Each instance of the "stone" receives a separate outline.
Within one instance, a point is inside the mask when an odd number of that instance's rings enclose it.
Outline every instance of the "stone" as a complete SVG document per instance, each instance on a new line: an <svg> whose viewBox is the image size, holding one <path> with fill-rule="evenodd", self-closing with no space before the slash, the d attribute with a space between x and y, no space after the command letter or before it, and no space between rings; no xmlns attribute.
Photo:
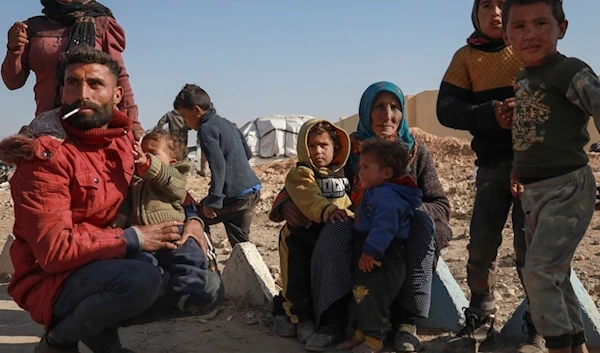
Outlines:
<svg viewBox="0 0 600 353"><path fill-rule="evenodd" d="M593 300L585 289L573 270L570 277L571 283L577 296L581 309L587 342L587 347L593 347L600 348L600 314ZM523 315L527 309L527 303L525 299L516 309L506 322L501 332L502 335L509 339L522 341L527 337L522 329L524 322Z"/></svg>
<svg viewBox="0 0 600 353"><path fill-rule="evenodd" d="M277 293L275 283L267 266L255 245L249 242L244 242L234 246L230 256L226 262L221 277L224 285L226 298L237 299L244 301L251 305L257 306L261 306L272 303L273 298Z"/></svg>
<svg viewBox="0 0 600 353"><path fill-rule="evenodd" d="M429 317L426 319L417 319L417 326L438 329L456 331L464 317L463 308L468 307L469 303L459 285L454 278L444 260L440 257L437 264L432 283L432 296Z"/></svg>
<svg viewBox="0 0 600 353"><path fill-rule="evenodd" d="M9 251L14 241L14 235L10 233L2 250L0 250L0 283L8 282L12 276L14 272L13 264L12 264Z"/></svg>

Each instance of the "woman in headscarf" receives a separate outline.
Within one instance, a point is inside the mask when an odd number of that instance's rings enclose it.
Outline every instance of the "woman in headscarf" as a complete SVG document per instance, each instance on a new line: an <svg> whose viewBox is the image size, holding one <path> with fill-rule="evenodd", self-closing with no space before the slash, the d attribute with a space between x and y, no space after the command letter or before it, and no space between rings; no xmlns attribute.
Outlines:
<svg viewBox="0 0 600 353"><path fill-rule="evenodd" d="M124 31L116 21L110 9L93 0L41 0L43 16L35 16L23 22L16 22L8 31L7 53L1 68L2 77L7 89L14 90L24 87L31 71L35 72L36 82L34 89L36 108L35 116L60 106L60 98L59 89L62 84L62 71L59 62L60 55L78 45L88 45L105 52L121 64L122 71L118 79L118 85L124 88L124 96L118 107L134 121L133 129L137 138L143 131L138 119L138 111L122 56L126 43Z"/></svg>
<svg viewBox="0 0 600 353"><path fill-rule="evenodd" d="M404 95L398 86L389 82L377 82L368 87L360 100L358 130L351 135L351 153L345 168L345 174L351 184L351 198L355 206L361 200L363 190L358 175L359 148L362 142L373 137L404 141L411 152L410 174L423 193L423 206L411 219L411 228L409 238L406 243L406 277L401 291L391 309L396 333L394 341L395 348L400 352L414 352L419 350L420 343L416 332L415 319L419 317L428 317L431 298L431 287L435 254L447 246L452 234L448 224L450 213L450 204L439 181L433 160L426 146L411 135L405 115ZM340 323L327 319L339 315L340 308L345 306L352 287L351 271L352 239L341 239L340 235L349 232L327 232L337 236L329 238L320 237L313 253L312 270L313 296L316 322L322 324L317 332L307 343L307 349L318 351L324 350L340 338ZM277 197L269 217L275 221L284 220L300 224L304 221L293 203L288 201L284 193ZM345 225L336 223L325 226L339 227Z"/></svg>

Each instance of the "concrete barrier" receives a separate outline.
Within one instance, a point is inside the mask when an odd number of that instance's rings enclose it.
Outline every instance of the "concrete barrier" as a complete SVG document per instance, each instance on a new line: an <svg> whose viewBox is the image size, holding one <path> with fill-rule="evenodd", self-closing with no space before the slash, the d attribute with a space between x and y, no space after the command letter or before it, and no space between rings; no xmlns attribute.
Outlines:
<svg viewBox="0 0 600 353"><path fill-rule="evenodd" d="M233 298L242 300L252 305L259 306L271 303L277 292L274 281L269 270L255 245L249 242L234 245L230 256L227 260L221 276L225 289L225 294L227 298Z"/></svg>
<svg viewBox="0 0 600 353"><path fill-rule="evenodd" d="M454 278L444 260L440 256L432 283L432 297L429 318L425 319L419 319L416 325L430 328L456 331L461 322L464 318L463 308L468 306L469 303L459 285Z"/></svg>
<svg viewBox="0 0 600 353"><path fill-rule="evenodd" d="M572 270L570 278L571 284L577 296L580 306L582 314L587 342L588 347L600 347L600 314L594 302L576 275ZM522 329L524 323L523 316L528 306L525 300L515 310L502 329L501 334L508 339L515 340L524 340L526 336Z"/></svg>

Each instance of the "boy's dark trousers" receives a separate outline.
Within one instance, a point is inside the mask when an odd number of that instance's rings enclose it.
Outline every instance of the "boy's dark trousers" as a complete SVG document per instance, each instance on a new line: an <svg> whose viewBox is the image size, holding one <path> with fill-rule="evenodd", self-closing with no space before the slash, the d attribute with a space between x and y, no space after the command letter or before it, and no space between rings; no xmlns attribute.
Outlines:
<svg viewBox="0 0 600 353"><path fill-rule="evenodd" d="M513 206L512 215L514 238L514 249L516 257L516 267L520 279L521 277L521 269L524 264L526 251L524 224L524 215L520 201L512 196L510 188L510 175L512 168L512 161L506 161L490 165L480 166L477 172L476 183L476 193L470 227L470 241L468 246L469 258L467 266L467 281L472 294L470 306L480 317L495 313L494 287L496 283L496 260L499 248L502 242L502 231L506 222L511 206Z"/></svg>
<svg viewBox="0 0 600 353"><path fill-rule="evenodd" d="M367 234L355 232L353 243L353 275L354 279L353 298L351 308L351 315L356 321L356 328L367 336L383 341L392 330L392 325L390 321L391 307L403 284L406 274L406 268L404 252L404 241L397 239L393 240L381 259L377 259L381 265L375 265L371 272L364 272L358 268L358 264Z"/></svg>
<svg viewBox="0 0 600 353"><path fill-rule="evenodd" d="M274 303L274 314L281 312L281 307L292 323L297 323L312 320L313 316L312 294L311 287L311 262L313 251L321 230L324 224L314 224L308 228L285 226L280 233L279 246L279 250L281 269L282 286L283 288L280 299Z"/></svg>
<svg viewBox="0 0 600 353"><path fill-rule="evenodd" d="M203 215L201 205L198 208L199 213L205 225L205 232L210 236L210 225L214 225L219 223L223 223L230 243L232 247L239 243L250 241L249 236L251 223L257 206L260 200L260 191L258 191L240 197L230 198L224 198L222 209L215 209L216 217L211 219L207 218Z"/></svg>
<svg viewBox="0 0 600 353"><path fill-rule="evenodd" d="M198 244L193 238L189 238L186 243L174 250L162 249L153 253L145 252L139 252L132 258L150 263L158 267L164 277L163 286L165 286L166 294L171 297L176 298L186 294L195 295L201 295L206 292L206 288L208 273L208 261L202 250Z"/></svg>

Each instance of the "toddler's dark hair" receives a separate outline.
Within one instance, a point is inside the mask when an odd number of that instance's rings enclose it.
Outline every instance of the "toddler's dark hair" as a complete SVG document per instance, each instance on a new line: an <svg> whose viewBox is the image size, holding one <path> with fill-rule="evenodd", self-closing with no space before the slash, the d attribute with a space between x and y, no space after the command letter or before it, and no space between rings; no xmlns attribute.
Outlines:
<svg viewBox="0 0 600 353"><path fill-rule="evenodd" d="M502 8L502 25L504 30L506 30L506 27L509 21L509 13L511 8L515 5L530 5L538 3L544 3L548 5L552 10L553 15L559 24L562 24L566 19L564 11L563 6L562 0L506 0Z"/></svg>
<svg viewBox="0 0 600 353"><path fill-rule="evenodd" d="M338 135L336 130L331 123L324 121L317 123L311 127L308 133L308 137L313 134L318 135L323 133L327 133L332 141L334 149L334 153L336 153L340 150L341 146L341 142Z"/></svg>
<svg viewBox="0 0 600 353"><path fill-rule="evenodd" d="M379 161L382 167L389 167L393 170L392 180L397 179L407 174L407 170L409 163L410 154L406 144L402 141L391 141L375 137L365 140L360 147L360 154L364 155L368 154L376 157Z"/></svg>
<svg viewBox="0 0 600 353"><path fill-rule="evenodd" d="M160 142L165 142L170 156L178 161L181 161L187 158L188 151L187 150L187 143L178 132L174 131L169 131L159 128L155 128L146 134L143 138L145 140L154 140Z"/></svg>

